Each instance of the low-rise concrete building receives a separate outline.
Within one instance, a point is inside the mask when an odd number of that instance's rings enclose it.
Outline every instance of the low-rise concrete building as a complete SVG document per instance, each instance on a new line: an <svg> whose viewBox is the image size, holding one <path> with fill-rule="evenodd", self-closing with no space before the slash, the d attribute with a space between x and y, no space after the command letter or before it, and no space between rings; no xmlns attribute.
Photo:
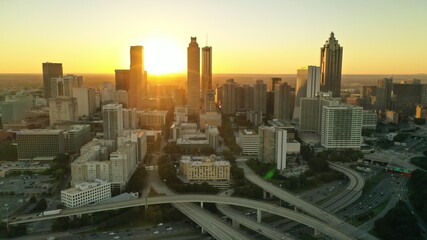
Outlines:
<svg viewBox="0 0 427 240"><path fill-rule="evenodd" d="M200 118L199 125L201 130L205 129L208 124L210 126L221 127L222 123L222 116L220 113L214 112L205 112L207 113L200 114Z"/></svg>
<svg viewBox="0 0 427 240"><path fill-rule="evenodd" d="M213 155L209 156L196 157L192 156L182 156L180 161L180 165L179 167L181 176L185 178L188 182L206 182L215 185L214 182L224 182L228 183L230 180L230 163L224 160L220 160L217 156Z"/></svg>
<svg viewBox="0 0 427 240"><path fill-rule="evenodd" d="M97 179L92 180L94 181L85 182L81 182L75 185L74 187L61 191L61 202L68 208L74 208L83 206L101 201L107 199L111 198L111 184L105 181Z"/></svg>
<svg viewBox="0 0 427 240"><path fill-rule="evenodd" d="M245 130L241 129L242 130L239 130L239 139L238 143L241 148L242 148L242 152L243 154L252 155L256 155L258 154L259 144L259 137L258 133L254 130L244 129Z"/></svg>
<svg viewBox="0 0 427 240"><path fill-rule="evenodd" d="M25 130L17 132L16 138L17 142L17 151L19 160L30 160L36 157L53 157L61 153L65 153L66 149L65 147L64 132L61 130L37 129L31 130Z"/></svg>

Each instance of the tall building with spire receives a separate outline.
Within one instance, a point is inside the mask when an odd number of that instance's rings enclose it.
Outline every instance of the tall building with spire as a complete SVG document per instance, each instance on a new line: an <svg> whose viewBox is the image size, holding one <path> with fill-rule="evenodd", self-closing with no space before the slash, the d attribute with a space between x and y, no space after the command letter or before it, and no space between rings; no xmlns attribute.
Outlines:
<svg viewBox="0 0 427 240"><path fill-rule="evenodd" d="M44 98L51 98L51 92L50 79L53 78L59 78L63 76L63 72L62 63L53 63L47 62L42 64L43 76Z"/></svg>
<svg viewBox="0 0 427 240"><path fill-rule="evenodd" d="M331 91L333 97L340 97L341 83L342 60L343 52L343 47L340 46L338 42L335 38L332 31L329 38L321 49L320 67L321 71L321 91L326 92Z"/></svg>
<svg viewBox="0 0 427 240"><path fill-rule="evenodd" d="M200 107L200 49L198 45L196 37L191 37L191 41L187 50L187 101L189 113L189 116L197 117L199 115Z"/></svg>
<svg viewBox="0 0 427 240"><path fill-rule="evenodd" d="M142 102L141 99L145 94L146 86L144 66L143 53L143 46L131 46L130 51L130 65L129 88L130 86L129 93L129 107L134 108L141 109Z"/></svg>
<svg viewBox="0 0 427 240"><path fill-rule="evenodd" d="M205 94L210 90L212 89L212 47L207 46L202 48L202 84L201 82L202 88L202 98L204 98Z"/></svg>

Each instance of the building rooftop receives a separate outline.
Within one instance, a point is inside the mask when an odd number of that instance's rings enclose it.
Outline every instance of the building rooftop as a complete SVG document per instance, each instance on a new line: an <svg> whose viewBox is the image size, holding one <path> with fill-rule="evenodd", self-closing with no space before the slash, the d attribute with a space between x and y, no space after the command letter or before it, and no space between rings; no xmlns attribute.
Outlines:
<svg viewBox="0 0 427 240"><path fill-rule="evenodd" d="M17 135L41 135L39 134L48 135L55 135L59 134L64 131L63 130L55 129L31 129L27 130L22 130L17 132Z"/></svg>
<svg viewBox="0 0 427 240"><path fill-rule="evenodd" d="M192 166L199 166L208 164L219 165L224 165L222 166L230 165L229 161L227 161L220 159L221 158L215 155L211 155L209 156L182 156L180 162L183 163L187 163L191 165Z"/></svg>
<svg viewBox="0 0 427 240"><path fill-rule="evenodd" d="M104 185L110 184L110 183L99 179L95 179L92 181L76 183L75 187L69 188L65 190L60 191L63 192L70 194L73 194L78 193L82 191L84 191L88 189Z"/></svg>
<svg viewBox="0 0 427 240"><path fill-rule="evenodd" d="M255 130L249 129L243 129L239 130L241 134L246 135L258 135L258 134Z"/></svg>

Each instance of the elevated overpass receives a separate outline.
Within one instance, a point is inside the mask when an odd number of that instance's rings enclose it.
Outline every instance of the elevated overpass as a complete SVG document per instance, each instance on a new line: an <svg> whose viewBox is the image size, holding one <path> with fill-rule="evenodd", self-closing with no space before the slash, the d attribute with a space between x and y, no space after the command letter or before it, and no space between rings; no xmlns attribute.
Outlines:
<svg viewBox="0 0 427 240"><path fill-rule="evenodd" d="M232 221L232 225L236 227L241 224L250 229L264 235L269 238L273 240L295 240L295 238L288 234L284 234L272 228L272 227L253 220L235 210L231 207L227 205L221 204L216 204L217 209L223 214L230 218ZM231 190L226 191L219 195L221 196L230 196L235 191Z"/></svg>
<svg viewBox="0 0 427 240"><path fill-rule="evenodd" d="M318 207L307 202L295 195L276 186L271 183L265 181L260 177L253 172L244 162L238 162L238 166L244 169L245 178L254 184L260 187L265 191L293 205L302 210L306 213L331 225L335 228L348 235L354 238L371 240L376 239L375 237L340 219L334 215L327 212ZM363 186L361 184L352 183L349 184L358 188L356 189L363 189ZM344 167L334 164L330 165L342 171L343 171ZM359 193L354 195L352 199L348 199L351 201L356 201L358 197L360 197ZM357 176L354 176L350 179L351 183L355 179L358 179ZM364 180L363 183L364 186Z"/></svg>
<svg viewBox="0 0 427 240"><path fill-rule="evenodd" d="M287 209L270 204L242 198L207 195L189 194L187 195L181 195L153 197L142 199L138 199L108 204L88 206L79 208L65 209L58 215L44 216L39 217L34 214L18 216L16 219L10 219L8 224L15 224L33 222L61 217L85 214L110 210L142 206L148 207L150 205L176 203L203 202L225 204L257 209L260 220L261 211L270 213L299 222L327 235L336 239L345 240L356 239L356 238L330 224L321 221L309 216ZM247 237L242 236L242 238L235 237L235 239L247 239ZM206 225L209 225L210 220L206 218ZM222 228L218 228L217 231L222 231Z"/></svg>

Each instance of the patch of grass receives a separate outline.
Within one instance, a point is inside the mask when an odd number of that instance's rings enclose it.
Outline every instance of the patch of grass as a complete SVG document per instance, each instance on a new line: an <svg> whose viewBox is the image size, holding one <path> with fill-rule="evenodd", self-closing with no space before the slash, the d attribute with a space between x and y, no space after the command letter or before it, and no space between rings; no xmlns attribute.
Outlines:
<svg viewBox="0 0 427 240"><path fill-rule="evenodd" d="M363 219L359 219L358 216L350 222L352 224L356 226L359 226L363 224L373 218L384 210L387 205L389 201L390 200L387 200L375 208L370 211L371 212L370 215Z"/></svg>
<svg viewBox="0 0 427 240"><path fill-rule="evenodd" d="M303 235L299 238L302 240L315 240L320 239L313 236L305 234L306 235Z"/></svg>
<svg viewBox="0 0 427 240"><path fill-rule="evenodd" d="M410 159L410 162L415 165L427 171L427 157L414 157Z"/></svg>

